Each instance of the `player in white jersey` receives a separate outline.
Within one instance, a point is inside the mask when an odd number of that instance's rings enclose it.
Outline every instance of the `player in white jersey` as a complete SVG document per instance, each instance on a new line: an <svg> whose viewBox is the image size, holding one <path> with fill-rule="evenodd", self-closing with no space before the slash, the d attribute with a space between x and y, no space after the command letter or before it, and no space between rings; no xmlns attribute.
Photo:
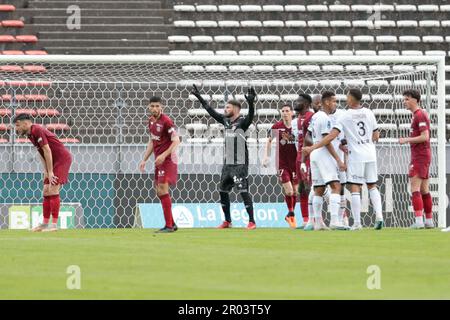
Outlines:
<svg viewBox="0 0 450 320"><path fill-rule="evenodd" d="M303 148L303 152L307 154L317 149L327 145L337 137L340 132L344 132L347 140L349 153L347 171L347 182L350 186L352 194L351 205L351 210L354 220L354 224L351 230L358 230L362 228L361 221L361 187L365 182L369 190L370 199L375 211L376 216L375 229L377 230L382 229L384 222L383 223L381 196L379 192L376 184L378 180L376 151L374 143L379 139L379 133L377 123L373 112L366 108L361 106L362 94L359 89L351 89L347 96L347 103L350 109L346 111L344 115L338 119L337 123L328 136L308 148Z"/></svg>
<svg viewBox="0 0 450 320"><path fill-rule="evenodd" d="M323 222L322 214L323 196L327 186L329 185L331 189L330 202L331 219L330 224L330 229L343 230L348 230L339 221L338 217L340 208L341 196L340 198L341 186L338 171L340 170L345 171L345 165L337 153L333 142L311 151L311 165L312 185L314 189L313 207L315 222L314 230L321 230L327 229ZM313 143L316 144L320 142L324 136L328 135L332 127L332 120L329 116L336 111L336 97L334 93L330 91L326 91L322 93L322 109L313 115L308 131L310 131Z"/></svg>

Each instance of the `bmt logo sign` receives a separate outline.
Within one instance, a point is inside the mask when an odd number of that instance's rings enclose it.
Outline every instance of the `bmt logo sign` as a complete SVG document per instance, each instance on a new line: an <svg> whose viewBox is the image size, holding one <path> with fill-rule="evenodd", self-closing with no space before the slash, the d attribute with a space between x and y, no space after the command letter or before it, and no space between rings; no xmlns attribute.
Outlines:
<svg viewBox="0 0 450 320"><path fill-rule="evenodd" d="M193 215L189 209L183 206L175 206L172 210L173 218L178 227L183 228L190 228L194 227L194 219Z"/></svg>
<svg viewBox="0 0 450 320"><path fill-rule="evenodd" d="M8 209L9 217L9 229L28 229L33 228L43 221L43 213L42 206L38 205L34 206L30 205L19 205L15 206L13 205ZM58 224L59 229L67 229L74 228L75 208L71 206L63 206L60 210Z"/></svg>

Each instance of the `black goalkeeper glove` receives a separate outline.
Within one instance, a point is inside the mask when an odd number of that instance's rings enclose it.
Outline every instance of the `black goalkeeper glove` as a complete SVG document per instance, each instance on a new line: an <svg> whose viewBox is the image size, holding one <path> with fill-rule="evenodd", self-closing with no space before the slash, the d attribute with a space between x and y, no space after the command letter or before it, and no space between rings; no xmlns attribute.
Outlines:
<svg viewBox="0 0 450 320"><path fill-rule="evenodd" d="M246 94L245 96L246 101L247 99L248 104L253 104L256 98L256 93L253 87L250 87L248 90L247 96Z"/></svg>

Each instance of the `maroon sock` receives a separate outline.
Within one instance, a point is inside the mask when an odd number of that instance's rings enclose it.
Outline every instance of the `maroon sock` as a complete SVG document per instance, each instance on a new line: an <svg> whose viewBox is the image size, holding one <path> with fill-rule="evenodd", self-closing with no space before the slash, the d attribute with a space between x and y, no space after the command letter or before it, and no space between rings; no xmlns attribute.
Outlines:
<svg viewBox="0 0 450 320"><path fill-rule="evenodd" d="M43 203L43 222L44 224L48 224L50 218L51 212L50 200L48 196L44 196Z"/></svg>
<svg viewBox="0 0 450 320"><path fill-rule="evenodd" d="M49 196L50 200L50 207L52 218L52 222L53 224L57 224L59 215L60 207L60 196L58 195L51 195L53 196Z"/></svg>
<svg viewBox="0 0 450 320"><path fill-rule="evenodd" d="M297 197L296 195L292 195L291 198L291 202L292 210L295 214L295 209L297 201Z"/></svg>
<svg viewBox="0 0 450 320"><path fill-rule="evenodd" d="M300 197L300 201L301 213L304 221L308 221L308 213L309 215L308 208L308 196L310 196L306 193L301 193Z"/></svg>
<svg viewBox="0 0 450 320"><path fill-rule="evenodd" d="M285 195L285 201L288 208L288 212L291 213L289 212L293 212L292 203L291 196L287 195Z"/></svg>
<svg viewBox="0 0 450 320"><path fill-rule="evenodd" d="M416 217L419 217L423 215L423 203L422 196L420 192L413 192L412 195L412 204L414 212Z"/></svg>
<svg viewBox="0 0 450 320"><path fill-rule="evenodd" d="M163 210L166 226L167 227L172 228L174 224L174 222L172 214L172 206L171 199L168 193L164 195L159 197Z"/></svg>
<svg viewBox="0 0 450 320"><path fill-rule="evenodd" d="M424 209L426 219L431 219L433 218L432 207L432 198L430 193L426 193L428 194L422 194L423 207Z"/></svg>

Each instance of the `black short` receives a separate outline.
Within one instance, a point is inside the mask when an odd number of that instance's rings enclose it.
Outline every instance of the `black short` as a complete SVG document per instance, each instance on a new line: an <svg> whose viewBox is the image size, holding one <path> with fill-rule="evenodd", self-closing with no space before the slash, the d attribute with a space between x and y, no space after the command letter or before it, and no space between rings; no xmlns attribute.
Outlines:
<svg viewBox="0 0 450 320"><path fill-rule="evenodd" d="M224 192L230 192L235 185L238 192L248 192L248 165L224 165L222 169L221 180L219 188L219 191Z"/></svg>

